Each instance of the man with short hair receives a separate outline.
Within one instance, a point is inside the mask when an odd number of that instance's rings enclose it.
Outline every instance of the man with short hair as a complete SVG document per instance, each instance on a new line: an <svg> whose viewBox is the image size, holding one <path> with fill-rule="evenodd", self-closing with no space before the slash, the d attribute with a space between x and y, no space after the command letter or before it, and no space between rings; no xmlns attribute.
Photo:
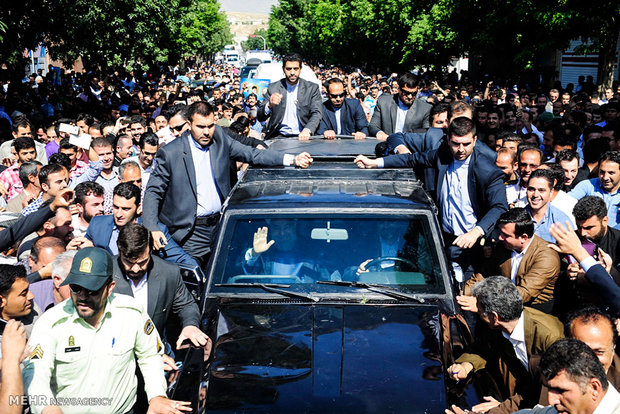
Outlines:
<svg viewBox="0 0 620 414"><path fill-rule="evenodd" d="M85 237L93 242L95 246L103 248L114 255L118 254L118 250L116 242L120 230L129 223L136 222L141 223L141 217L139 217L140 207L140 189L134 184L126 182L120 184L114 189L113 202L113 214L94 217L89 226ZM157 251L161 258L172 263L182 263L191 266L198 266L198 263L190 256L172 239L166 226L162 223L158 223L159 229L167 240L167 244Z"/></svg>
<svg viewBox="0 0 620 414"><path fill-rule="evenodd" d="M41 310L45 311L50 305L54 306L53 285L50 277L51 273L51 264L59 254L65 251L66 247L66 243L59 238L55 237L45 236L37 239L33 244L28 258L28 262L31 272L38 272L41 277L46 273L44 280L31 283L30 289L34 297L34 301Z"/></svg>
<svg viewBox="0 0 620 414"><path fill-rule="evenodd" d="M124 160L130 156L132 151L132 139L127 135L120 135L117 141L115 154L114 161L114 166L118 167L121 163Z"/></svg>
<svg viewBox="0 0 620 414"><path fill-rule="evenodd" d="M543 161L543 153L539 148L535 148L524 146L517 153L519 181L517 188L517 195L520 200L524 200L527 195L527 190L529 178L532 172L539 168Z"/></svg>
<svg viewBox="0 0 620 414"><path fill-rule="evenodd" d="M62 140L61 139L59 152L68 156L71 162L71 165L69 173L69 178L72 180L80 176L85 173L88 168L88 164L85 162L77 158L78 150L78 146L71 144L68 138L66 138Z"/></svg>
<svg viewBox="0 0 620 414"><path fill-rule="evenodd" d="M500 148L497 152L497 157L495 163L498 168L504 173L504 183L506 190L507 201L509 205L513 205L519 200L518 185L519 180L516 171L518 167L518 164L516 160L516 153L507 148Z"/></svg>
<svg viewBox="0 0 620 414"><path fill-rule="evenodd" d="M285 137L298 136L300 140L307 140L319 126L322 114L322 101L319 86L300 77L302 66L302 57L296 53L290 53L283 58L283 70L285 78L269 85L263 101L258 110L257 119L262 122L267 121L265 132L265 139L281 136Z"/></svg>
<svg viewBox="0 0 620 414"><path fill-rule="evenodd" d="M147 131L148 124L147 120L143 117L139 115L135 115L130 118L128 126L128 131L133 143L135 149L138 145L140 141L141 136Z"/></svg>
<svg viewBox="0 0 620 414"><path fill-rule="evenodd" d="M363 110L358 100L344 97L346 96L344 82L338 78L332 78L327 83L328 98L323 105L323 115L318 129L316 134L323 135L327 139L335 139L336 135L352 135L356 139L364 139L368 134L368 124Z"/></svg>
<svg viewBox="0 0 620 414"><path fill-rule="evenodd" d="M91 144L91 147L98 157L102 168L95 182L104 188L104 214L110 214L112 210L112 195L114 188L119 182L118 168L114 166L114 154L111 143L105 138L95 138Z"/></svg>
<svg viewBox="0 0 620 414"><path fill-rule="evenodd" d="M419 129L428 129L430 126L430 113L432 106L426 102L416 98L420 83L416 75L408 72L399 77L398 83L399 87L399 91L397 95L384 94L378 98L369 126L369 131L372 136L376 136L378 140L383 141L387 139L390 134L402 132L415 132Z"/></svg>
<svg viewBox="0 0 620 414"><path fill-rule="evenodd" d="M92 218L103 214L104 190L102 186L94 182L85 182L78 185L75 190L75 197L74 201L79 213L73 216L72 226L74 230L73 231L75 237L81 237L85 235Z"/></svg>
<svg viewBox="0 0 620 414"><path fill-rule="evenodd" d="M564 191L569 192L579 183L587 179L589 172L586 167L582 168L579 167L580 159L579 154L573 150L562 150L556 154L556 161L560 166L564 173Z"/></svg>
<svg viewBox="0 0 620 414"><path fill-rule="evenodd" d="M23 137L32 139L33 137L31 124L27 117L22 115L14 119L12 125L12 131L13 139L3 142L0 146L0 160L4 160L6 158L12 158L12 150L14 139L21 138ZM40 162L44 165L47 164L47 157L44 144L34 140L36 152L36 160Z"/></svg>
<svg viewBox="0 0 620 414"><path fill-rule="evenodd" d="M131 161L137 162L141 170L141 175L143 184L146 188L150 176L156 165L155 157L159 148L159 138L153 133L147 132L142 134L139 141L139 154L136 156L127 158L122 162L125 163Z"/></svg>
<svg viewBox="0 0 620 414"><path fill-rule="evenodd" d="M74 257L78 250L70 250L61 253L57 256L52 263L52 274L53 292L54 305L58 304L70 298L70 290L68 285L62 285L70 270Z"/></svg>
<svg viewBox="0 0 620 414"><path fill-rule="evenodd" d="M530 409L517 411L520 414L554 414L558 413L575 414L620 414L620 393L609 383L603 366L592 349L582 341L572 338L565 338L558 341L549 347L543 355L540 362L540 369L544 384L548 390L547 400L551 405L546 407L540 406Z"/></svg>
<svg viewBox="0 0 620 414"><path fill-rule="evenodd" d="M24 162L19 168L19 178L23 186L23 191L7 203L6 210L10 212L19 213L32 201L39 197L41 192L41 188L38 175L42 166L40 162L33 160L34 161Z"/></svg>
<svg viewBox="0 0 620 414"><path fill-rule="evenodd" d="M549 232L549 227L554 223L559 222L563 223L572 221L564 212L551 205L550 201L554 182L554 178L548 170L538 169L530 174L528 181L527 192L527 199L528 203L526 209L534 221L535 233L544 240L550 243L555 243L555 240Z"/></svg>
<svg viewBox="0 0 620 414"><path fill-rule="evenodd" d="M487 368L498 384L502 400L518 394L522 397L517 400L522 407L530 407L539 401L540 385L537 377L533 375L530 366L532 356L541 354L556 341L563 337L563 325L557 318L535 309L523 306L523 301L518 289L509 279L502 276L493 276L481 280L473 286L472 293L476 300L475 310L483 324L479 324L474 342L447 370L448 375L455 380L461 380L467 378L471 372ZM500 402L492 399L497 407Z"/></svg>
<svg viewBox="0 0 620 414"><path fill-rule="evenodd" d="M23 266L17 265L0 264L0 322L6 322L11 319L15 319L23 323L26 328L26 333L28 337L32 330L32 326L41 313L33 302L34 296L30 291L29 287L29 283L26 278L26 272Z"/></svg>
<svg viewBox="0 0 620 414"><path fill-rule="evenodd" d="M598 177L583 181L576 186L569 194L578 200L589 195L594 195L602 198L606 203L608 210L609 225L616 228L620 228L620 212L619 208L620 202L620 152L616 151L607 151L599 158Z"/></svg>
<svg viewBox="0 0 620 414"><path fill-rule="evenodd" d="M23 191L24 187L19 175L19 168L23 163L35 160L36 156L36 152L34 140L30 138L23 137L21 138L17 138L12 142L16 153L16 161L9 167L0 173L0 183L4 186L7 191L7 202L18 195Z"/></svg>
<svg viewBox="0 0 620 414"><path fill-rule="evenodd" d="M164 343L169 342L166 333L166 324L172 312L180 319L182 330L176 344L176 350L190 346L182 342L188 338L193 346L200 347L207 345L208 337L199 329L200 323L200 311L194 299L185 286L178 266L169 263L153 255L151 233L143 226L136 223L127 223L120 231L117 242L118 254L114 263L114 281L116 282L115 293L128 295L137 299L152 319Z"/></svg>
<svg viewBox="0 0 620 414"><path fill-rule="evenodd" d="M125 295L114 295L113 264L112 258L104 249L90 247L77 251L68 276L62 285L69 285L72 299L47 311L37 322L32 333L30 343L31 353L25 364L23 376L28 395L40 396L29 404L34 413L51 412L84 413L84 406L76 402L76 396L96 402L87 409L96 412L108 412L123 413L131 412L137 394L136 361L143 376L150 409L154 412L176 412L190 410L189 403L170 400L166 397L166 381L164 376L162 354L163 346L152 322L139 302Z"/></svg>
<svg viewBox="0 0 620 414"><path fill-rule="evenodd" d="M48 164L50 165L43 166L39 172L39 180L42 192L40 196L35 200L22 210L22 215L26 216L38 210L39 208L45 201L53 199L60 191L67 187L69 178L67 169L59 164Z"/></svg>

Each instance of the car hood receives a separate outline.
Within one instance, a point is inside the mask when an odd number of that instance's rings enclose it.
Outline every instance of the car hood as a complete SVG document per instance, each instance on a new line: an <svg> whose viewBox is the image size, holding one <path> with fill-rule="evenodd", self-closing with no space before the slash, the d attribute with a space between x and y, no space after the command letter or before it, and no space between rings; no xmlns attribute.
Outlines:
<svg viewBox="0 0 620 414"><path fill-rule="evenodd" d="M408 412L433 413L442 412L446 407L446 395L441 360L439 310L436 306L421 305L409 306L346 305L258 304L218 304L214 354L210 365L207 396L207 412L229 411L322 413L331 412Z"/></svg>

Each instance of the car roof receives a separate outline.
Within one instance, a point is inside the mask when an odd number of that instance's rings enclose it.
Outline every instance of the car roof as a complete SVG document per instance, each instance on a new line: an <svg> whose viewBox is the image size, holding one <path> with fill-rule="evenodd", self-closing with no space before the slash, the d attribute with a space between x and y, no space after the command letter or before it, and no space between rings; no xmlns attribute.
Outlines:
<svg viewBox="0 0 620 414"><path fill-rule="evenodd" d="M380 142L375 138L367 138L363 140L357 140L344 136L331 140L325 139L320 136L315 136L306 141L301 141L296 138L279 138L268 141L269 147L271 149L292 154L297 154L305 151L311 154L315 160L327 159L347 161L351 161L359 154L370 156L374 158L376 145Z"/></svg>

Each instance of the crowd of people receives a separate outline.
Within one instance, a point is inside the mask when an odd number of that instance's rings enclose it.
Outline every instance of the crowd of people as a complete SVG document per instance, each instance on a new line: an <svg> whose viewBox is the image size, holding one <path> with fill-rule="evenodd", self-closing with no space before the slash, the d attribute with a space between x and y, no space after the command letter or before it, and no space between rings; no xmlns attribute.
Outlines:
<svg viewBox="0 0 620 414"><path fill-rule="evenodd" d="M476 342L448 369L447 376L459 381L485 367L495 375L503 401L488 396L486 403L470 408L476 412L510 412L540 404L556 408L536 408L531 412L620 413L620 362L615 352L616 318L620 309L620 116L620 89L615 85L599 97L591 78L546 90L542 86L477 84L453 71L441 77L431 73L375 74L312 66L318 82L301 78L302 57L294 53L283 57L283 79L270 84L262 97L247 89L236 68L219 64L192 65L162 74L118 71L101 78L95 73L67 73L57 70L31 75L20 84L3 83L0 88L0 195L1 219L0 317L3 329L0 403L4 411L19 413L27 402L33 412L146 412L179 413L192 410L188 402L168 400L165 387L176 378L175 351L192 345L210 352L211 341L200 329L200 310L182 281L180 266L204 269L209 261L223 202L248 165L309 167L313 160L309 153L287 154L271 150L266 140L292 136L304 141L315 135L377 140L376 157L358 156L354 162L361 168L413 168L435 201L459 304L476 321ZM178 339L167 336L167 322L174 313L181 323ZM27 337L30 343L23 364L23 387L19 366ZM143 379L138 388L136 361ZM569 393L574 382L582 393Z"/></svg>

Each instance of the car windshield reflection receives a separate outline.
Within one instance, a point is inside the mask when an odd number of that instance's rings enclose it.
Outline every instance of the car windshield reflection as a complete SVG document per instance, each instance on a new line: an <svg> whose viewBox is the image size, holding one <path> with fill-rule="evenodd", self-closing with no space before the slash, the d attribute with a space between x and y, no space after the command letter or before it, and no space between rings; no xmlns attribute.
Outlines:
<svg viewBox="0 0 620 414"><path fill-rule="evenodd" d="M316 290L318 281L353 281L371 284L389 285L408 291L431 293L444 293L435 242L429 225L429 219L426 215L400 216L359 216L334 215L326 216L305 214L303 219L284 215L256 217L233 216L226 225L223 246L230 246L219 253L217 268L224 270L213 273L212 284L265 283L289 284L297 289ZM342 285L320 285L327 291L343 291Z"/></svg>

